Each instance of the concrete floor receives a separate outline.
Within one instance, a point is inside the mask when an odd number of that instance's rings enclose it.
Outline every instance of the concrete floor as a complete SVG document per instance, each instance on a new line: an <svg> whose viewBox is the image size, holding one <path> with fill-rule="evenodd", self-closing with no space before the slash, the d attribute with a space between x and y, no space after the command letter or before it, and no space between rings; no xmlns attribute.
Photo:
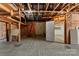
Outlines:
<svg viewBox="0 0 79 59"><path fill-rule="evenodd" d="M67 45L59 43L53 42L48 42L44 40L42 40L43 38L42 39L40 38L37 39L33 38L28 38L24 40L18 44L14 43L0 42L0 56L72 56L70 55L74 56L79 55L79 46L77 45Z"/></svg>

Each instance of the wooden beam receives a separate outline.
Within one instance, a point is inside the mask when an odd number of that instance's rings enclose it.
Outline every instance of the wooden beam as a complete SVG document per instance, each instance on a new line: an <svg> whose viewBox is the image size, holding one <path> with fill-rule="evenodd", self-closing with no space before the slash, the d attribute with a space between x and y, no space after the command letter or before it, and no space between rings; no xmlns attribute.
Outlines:
<svg viewBox="0 0 79 59"><path fill-rule="evenodd" d="M7 18L13 21L18 23L20 21L18 21L14 19L9 16Z"/></svg>
<svg viewBox="0 0 79 59"><path fill-rule="evenodd" d="M31 10L32 12L30 4L28 2L28 6L29 10L33 16L33 12L32 14Z"/></svg>
<svg viewBox="0 0 79 59"><path fill-rule="evenodd" d="M0 14L9 14L11 13L3 12L1 10Z"/></svg>
<svg viewBox="0 0 79 59"><path fill-rule="evenodd" d="M76 5L71 8L70 8L68 12L69 12L75 8L79 6L79 4L76 4Z"/></svg>
<svg viewBox="0 0 79 59"><path fill-rule="evenodd" d="M62 7L64 7L66 3L63 3Z"/></svg>
<svg viewBox="0 0 79 59"><path fill-rule="evenodd" d="M67 44L67 14L65 15L64 26L64 43Z"/></svg>
<svg viewBox="0 0 79 59"><path fill-rule="evenodd" d="M0 15L9 16L18 16L19 15L17 10L17 12L13 12L13 10L11 10L11 13L4 12L0 12Z"/></svg>
<svg viewBox="0 0 79 59"><path fill-rule="evenodd" d="M67 4L66 6L59 11L57 15L62 12L63 12L64 9L70 5L71 4Z"/></svg>
<svg viewBox="0 0 79 59"><path fill-rule="evenodd" d="M58 7L60 4L61 3L57 4L53 11L55 11ZM53 12L53 14L54 14L54 13Z"/></svg>
<svg viewBox="0 0 79 59"><path fill-rule="evenodd" d="M54 18L52 17L41 17L44 18Z"/></svg>
<svg viewBox="0 0 79 59"><path fill-rule="evenodd" d="M56 13L62 13L59 11L30 11L33 12L50 12L53 13L51 12ZM26 9L24 12L28 12ZM65 13L67 12L63 11L61 11Z"/></svg>
<svg viewBox="0 0 79 59"><path fill-rule="evenodd" d="M60 4L59 2L54 9L53 11L55 11L58 7Z"/></svg>
<svg viewBox="0 0 79 59"><path fill-rule="evenodd" d="M10 13L10 10L5 6L3 5L5 4L0 4L0 8L4 10L5 10L5 11Z"/></svg>
<svg viewBox="0 0 79 59"><path fill-rule="evenodd" d="M19 6L19 20L20 20L18 24L19 28L17 29L19 29L19 33L18 38L19 36L18 42L22 41L21 40L21 11Z"/></svg>
<svg viewBox="0 0 79 59"><path fill-rule="evenodd" d="M28 7L31 12L31 8L29 3L28 2Z"/></svg>
<svg viewBox="0 0 79 59"><path fill-rule="evenodd" d="M67 4L65 7L60 10L60 12L64 10L64 9L70 5L71 4Z"/></svg>
<svg viewBox="0 0 79 59"><path fill-rule="evenodd" d="M18 10L18 7L13 6L12 3L8 3L8 4L12 9L13 10Z"/></svg>
<svg viewBox="0 0 79 59"><path fill-rule="evenodd" d="M46 12L49 6L49 3L45 4L47 5L46 10Z"/></svg>
<svg viewBox="0 0 79 59"><path fill-rule="evenodd" d="M4 10L7 12L12 14L15 15L15 16L18 15L18 13L13 12L13 10L10 8L9 10L9 5L8 4L0 4L0 8ZM6 6L7 5L7 6ZM11 9L11 10L10 9Z"/></svg>
<svg viewBox="0 0 79 59"><path fill-rule="evenodd" d="M17 23L19 23L21 21L18 21L14 19L9 16L7 18ZM26 25L25 24L21 22L21 23L22 25Z"/></svg>
<svg viewBox="0 0 79 59"><path fill-rule="evenodd" d="M39 8L39 2L38 5L38 16L39 14L39 10L40 6Z"/></svg>
<svg viewBox="0 0 79 59"><path fill-rule="evenodd" d="M13 22L6 17L2 16L0 16L1 20L0 18L0 21L10 23L8 22Z"/></svg>
<svg viewBox="0 0 79 59"><path fill-rule="evenodd" d="M11 29L11 24L10 23L6 23L6 36L7 40L5 41L9 42L10 41L10 37Z"/></svg>
<svg viewBox="0 0 79 59"><path fill-rule="evenodd" d="M40 7L39 4L38 2L38 4L38 12Z"/></svg>

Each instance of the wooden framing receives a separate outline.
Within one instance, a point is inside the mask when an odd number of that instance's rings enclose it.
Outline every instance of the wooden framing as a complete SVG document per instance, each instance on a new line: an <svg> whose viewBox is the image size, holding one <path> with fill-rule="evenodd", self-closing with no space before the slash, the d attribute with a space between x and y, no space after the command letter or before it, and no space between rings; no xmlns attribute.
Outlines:
<svg viewBox="0 0 79 59"><path fill-rule="evenodd" d="M39 14L39 2L38 4L38 16Z"/></svg>
<svg viewBox="0 0 79 59"><path fill-rule="evenodd" d="M60 13L58 12L62 13L59 11L30 11L33 12L47 12L56 13ZM29 12L25 10L24 12ZM65 13L67 12L63 11L61 11Z"/></svg>
<svg viewBox="0 0 79 59"><path fill-rule="evenodd" d="M10 10L2 4L0 4L0 8L1 8L6 11L10 13Z"/></svg>
<svg viewBox="0 0 79 59"><path fill-rule="evenodd" d="M67 20L67 14L65 15L64 26L64 43L67 44L67 22L66 24Z"/></svg>
<svg viewBox="0 0 79 59"><path fill-rule="evenodd" d="M21 24L25 25L25 24L21 22L21 18L22 14L21 15L22 11L20 6L18 7L16 8L16 7L15 7L11 4L7 4L7 7L6 4L0 4L0 8L5 11L7 12L0 12L0 18L4 19L2 20L0 20L0 21L5 22L6 22L6 28L7 34L6 35L9 35L9 33L7 29L7 26L12 27L10 26L12 22L12 21L18 23L18 28L19 26L18 30L19 28L19 33L18 38L19 36L18 42L22 41L21 40ZM63 7L60 11L56 11L56 10L60 5L60 3L57 4L55 8L51 11L48 11L49 3L46 4L46 6L45 10L41 11L39 10L40 6L39 8L39 2L38 5L38 10L36 11L32 11L31 6L30 2L29 4L28 2L28 6L30 13L31 11L31 15L33 15L33 12L38 12L38 16L40 12L41 14L42 12L46 13L50 13L48 12L53 13L58 13L57 16L59 13L63 13L61 12L65 13L64 27L65 28L64 32L65 30L64 34L65 36L64 37L65 41L63 41L67 44L71 43L70 42L70 38L69 40L68 36L67 32L68 34L67 29L67 21L68 13L70 13L71 12L72 14L71 10L72 10L79 6L79 4L77 4L71 7L70 6L69 8L70 4L66 4L68 5L64 4L62 5L66 7ZM13 16L17 17L19 20L20 21L18 21L10 17ZM54 18L50 16L46 17L41 17L44 18ZM26 9L24 12L28 12ZM17 8L19 9L19 11L17 11ZM7 37L7 39L9 39L8 36ZM68 9L65 11L63 10ZM8 41L10 40L6 40ZM67 9L67 7L68 7L68 8ZM10 9L9 10L9 8L10 8ZM79 13L79 12L78 11L78 13ZM18 16L16 16L16 15L17 15ZM5 16L7 17L4 17Z"/></svg>
<svg viewBox="0 0 79 59"><path fill-rule="evenodd" d="M60 4L61 3L57 4L57 5L54 9L53 11L55 11L58 7Z"/></svg>
<svg viewBox="0 0 79 59"><path fill-rule="evenodd" d="M60 12L64 10L64 9L70 5L71 4L67 4L63 9L62 8Z"/></svg>
<svg viewBox="0 0 79 59"><path fill-rule="evenodd" d="M18 23L19 29L18 27L19 31L19 37L18 42L22 41L21 40L21 14L20 10L21 11L19 6L19 18L20 22Z"/></svg>
<svg viewBox="0 0 79 59"><path fill-rule="evenodd" d="M48 8L49 7L49 3L47 3L46 12Z"/></svg>
<svg viewBox="0 0 79 59"><path fill-rule="evenodd" d="M62 12L63 12L64 9L70 5L71 4L67 4L66 6L59 11L57 15ZM66 11L66 13L67 13L67 12Z"/></svg>
<svg viewBox="0 0 79 59"><path fill-rule="evenodd" d="M31 8L29 2L28 5L29 10L33 16Z"/></svg>
<svg viewBox="0 0 79 59"><path fill-rule="evenodd" d="M10 36L11 32L11 23L6 23L6 31L7 35L6 33L7 39L6 41L9 42L10 40L10 38L11 34Z"/></svg>
<svg viewBox="0 0 79 59"><path fill-rule="evenodd" d="M18 7L14 7L11 3L7 4L14 10L18 10Z"/></svg>
<svg viewBox="0 0 79 59"><path fill-rule="evenodd" d="M70 8L68 12L70 12L70 11L78 6L79 6L79 4L76 4L76 5L71 8Z"/></svg>

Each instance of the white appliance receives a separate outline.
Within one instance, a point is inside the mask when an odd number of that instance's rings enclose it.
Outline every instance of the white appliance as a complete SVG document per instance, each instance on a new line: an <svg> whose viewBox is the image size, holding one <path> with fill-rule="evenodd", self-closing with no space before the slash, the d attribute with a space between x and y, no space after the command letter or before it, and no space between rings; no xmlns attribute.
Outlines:
<svg viewBox="0 0 79 59"><path fill-rule="evenodd" d="M47 21L46 24L46 40L49 41L54 41L54 35L55 37L54 32L54 21Z"/></svg>

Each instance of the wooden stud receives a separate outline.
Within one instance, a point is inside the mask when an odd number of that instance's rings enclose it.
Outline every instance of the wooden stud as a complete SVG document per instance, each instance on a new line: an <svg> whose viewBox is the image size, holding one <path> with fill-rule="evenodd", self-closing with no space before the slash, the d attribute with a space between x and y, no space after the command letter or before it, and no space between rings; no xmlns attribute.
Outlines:
<svg viewBox="0 0 79 59"><path fill-rule="evenodd" d="M10 11L6 6L5 8L4 4L0 4L0 8L1 8L6 11L10 13Z"/></svg>
<svg viewBox="0 0 79 59"><path fill-rule="evenodd" d="M64 43L67 44L67 23L66 25L67 18L67 14L65 15L64 26Z"/></svg>
<svg viewBox="0 0 79 59"><path fill-rule="evenodd" d="M17 5L16 7L14 6L10 3L7 4L11 7L9 8L12 8L14 10L18 10Z"/></svg>
<svg viewBox="0 0 79 59"><path fill-rule="evenodd" d="M10 24L6 23L6 41L9 42L9 25Z"/></svg>
<svg viewBox="0 0 79 59"><path fill-rule="evenodd" d="M20 21L18 25L19 25L19 38L18 40L20 43L21 39L21 16L20 7L19 10L19 17Z"/></svg>
<svg viewBox="0 0 79 59"><path fill-rule="evenodd" d="M76 4L76 5L69 9L69 12L73 9L79 6L79 4Z"/></svg>
<svg viewBox="0 0 79 59"><path fill-rule="evenodd" d="M49 3L47 3L46 12L48 8L49 7Z"/></svg>
<svg viewBox="0 0 79 59"><path fill-rule="evenodd" d="M53 11L55 11L58 7L60 4L59 2L56 7L55 7Z"/></svg>

